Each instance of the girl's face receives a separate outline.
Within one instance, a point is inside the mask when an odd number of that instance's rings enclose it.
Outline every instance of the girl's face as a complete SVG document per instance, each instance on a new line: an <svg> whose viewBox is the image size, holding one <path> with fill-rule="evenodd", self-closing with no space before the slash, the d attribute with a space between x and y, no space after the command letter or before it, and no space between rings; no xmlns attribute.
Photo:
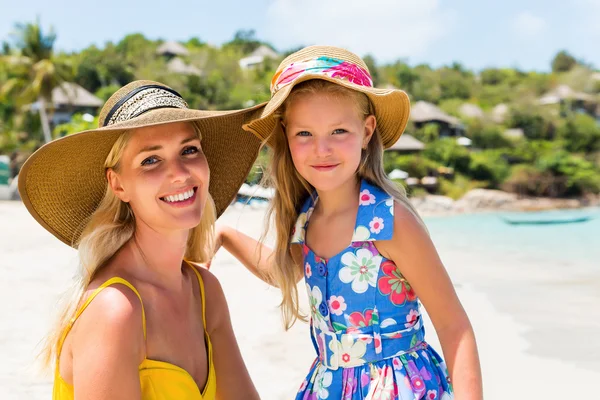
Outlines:
<svg viewBox="0 0 600 400"><path fill-rule="evenodd" d="M191 123L172 123L133 130L121 157L119 171L109 170L107 176L112 189L121 200L129 203L137 220L158 231L167 231L191 229L199 224L207 199L210 173L207 161L202 151L199 137Z"/></svg>
<svg viewBox="0 0 600 400"><path fill-rule="evenodd" d="M286 111L284 127L294 165L300 175L319 191L331 191L347 183L350 179L354 179L361 160L361 152L367 145L376 127L375 117L371 115L364 119L358 110L357 106L353 98L321 93L300 95L294 99Z"/></svg>

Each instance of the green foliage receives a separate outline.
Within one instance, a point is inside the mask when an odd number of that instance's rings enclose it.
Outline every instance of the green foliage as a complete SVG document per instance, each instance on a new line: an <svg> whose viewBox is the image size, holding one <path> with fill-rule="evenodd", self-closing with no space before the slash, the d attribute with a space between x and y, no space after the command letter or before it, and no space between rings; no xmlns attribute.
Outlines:
<svg viewBox="0 0 600 400"><path fill-rule="evenodd" d="M268 167L270 160L270 153L266 147L261 149L259 153L258 157L253 166L247 177L245 182L252 185L258 184L263 182L264 174Z"/></svg>
<svg viewBox="0 0 600 400"><path fill-rule="evenodd" d="M80 132L87 130L94 129L98 127L98 117L86 118L90 115L75 114L72 118L70 122L60 124L55 127L53 131L53 137L56 138Z"/></svg>
<svg viewBox="0 0 600 400"><path fill-rule="evenodd" d="M552 61L551 66L553 72L566 72L570 70L577 64L577 60L570 54L564 50L556 54Z"/></svg>
<svg viewBox="0 0 600 400"><path fill-rule="evenodd" d="M455 200L459 199L465 195L469 191L474 189L486 187L487 183L472 180L468 177L461 174L457 174L454 178L454 180L450 180L442 178L439 179L440 190L440 194L447 196Z"/></svg>
<svg viewBox="0 0 600 400"><path fill-rule="evenodd" d="M469 167L469 176L476 180L488 182L488 188L496 188L509 176L510 170L507 162L500 153L490 150L471 154L471 161Z"/></svg>
<svg viewBox="0 0 600 400"><path fill-rule="evenodd" d="M439 134L440 128L437 123L431 122L433 123L428 123L424 125L420 128L414 131L414 137L419 140L426 143L430 143L435 141L439 139Z"/></svg>
<svg viewBox="0 0 600 400"><path fill-rule="evenodd" d="M384 155L384 170L388 173L395 169L399 169L405 171L412 177L422 178L422 177L430 175L436 171L441 165L439 163L419 155L397 155L387 151Z"/></svg>
<svg viewBox="0 0 600 400"><path fill-rule="evenodd" d="M230 41L224 44L224 48L225 47L233 48L239 51L244 55L249 54L261 45L261 42L256 38L256 34L255 30L251 29L252 30L238 30L235 34L233 40Z"/></svg>
<svg viewBox="0 0 600 400"><path fill-rule="evenodd" d="M493 124L486 123L480 120L471 120L467 126L467 135L472 141L472 147L482 149L487 149L508 148L512 147L514 142L510 139L504 136L502 128Z"/></svg>
<svg viewBox="0 0 600 400"><path fill-rule="evenodd" d="M120 85L108 85L110 86L106 86L102 87L96 91L95 96L96 96L102 100L103 102L107 101L110 96L120 89Z"/></svg>
<svg viewBox="0 0 600 400"><path fill-rule="evenodd" d="M468 174L470 170L471 154L466 148L457 144L456 140L452 138L443 138L428 145L423 153L424 156L441 164L444 166L453 168L458 172Z"/></svg>
<svg viewBox="0 0 600 400"><path fill-rule="evenodd" d="M473 84L473 79L459 69L453 68L444 68L440 70L440 90L441 88L440 100L456 98L465 100L470 98Z"/></svg>
<svg viewBox="0 0 600 400"><path fill-rule="evenodd" d="M393 85L408 92L413 102L423 100L436 104L446 113L459 117L466 127L466 136L473 140L472 149L459 146L454 138L440 138L440 127L434 122L415 129L410 122L407 131L426 144L425 150L419 154L402 155L392 152L384 153L384 167L387 173L399 168L418 178L437 174L440 182L438 192L456 198L476 187L501 188L526 194L550 196L570 196L600 192L600 128L593 117L572 111L568 103L564 107L538 106L537 98L560 84L567 84L575 90L590 93L600 93L600 84L591 79L592 70L565 52L561 52L553 59L553 73L525 72L512 68L486 68L476 75L457 62L437 69L425 64L412 66L403 60L379 66L370 54L363 57L377 87ZM44 30L35 24L17 24L15 34L0 50L0 152L29 151L43 143L41 116L27 111L23 106L51 93L52 89L64 81L74 81L104 101L119 88L136 79L158 80L179 91L193 109L234 109L264 102L270 98L269 84L280 60L269 60L254 68L241 70L239 60L263 44L252 30L240 30L222 47L214 47L195 37L182 42L190 53L182 59L202 72L198 75L183 75L170 72L167 67L168 59L156 54L156 50L162 41L149 39L139 33L130 34L115 43L109 42L101 46L90 46L73 54L55 54L53 47L57 35L51 30ZM458 110L467 101L489 111L499 103L509 104L511 112L502 125L493 123L486 118L469 120L461 116ZM71 122L54 127L53 138L96 127L98 120L88 121L76 114ZM260 183L268 154L262 151L248 178L249 183ZM526 136L521 139L506 138L503 134L506 128L522 128ZM441 166L454 168L454 175L438 176ZM409 188L412 196L424 193L423 188ZM299 49L289 49L282 57Z"/></svg>
<svg viewBox="0 0 600 400"><path fill-rule="evenodd" d="M561 122L557 130L557 136L561 138L565 141L567 150L573 152L583 152L590 153L600 149L600 127L597 121L589 115L579 113L569 117Z"/></svg>
<svg viewBox="0 0 600 400"><path fill-rule="evenodd" d="M519 128L523 129L525 137L532 140L539 140L537 139L549 140L553 138L554 134L554 125L540 113L536 108L532 107L527 108L521 107L515 107L511 109L510 117L507 122L510 128Z"/></svg>

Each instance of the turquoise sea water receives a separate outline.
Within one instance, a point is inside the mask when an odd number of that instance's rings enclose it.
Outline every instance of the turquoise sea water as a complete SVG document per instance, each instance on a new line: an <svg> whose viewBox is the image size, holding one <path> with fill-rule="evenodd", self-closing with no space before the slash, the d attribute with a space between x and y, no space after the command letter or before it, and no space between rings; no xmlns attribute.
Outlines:
<svg viewBox="0 0 600 400"><path fill-rule="evenodd" d="M486 256L486 258L500 258L517 257L520 261L546 262L550 265L569 266L576 268L597 267L600 272L600 208L529 213L513 213L503 212L426 218L425 220L434 241L441 253L459 251ZM576 218L585 216L593 217L590 221L578 223L550 225L509 225L502 218L519 219L560 219Z"/></svg>

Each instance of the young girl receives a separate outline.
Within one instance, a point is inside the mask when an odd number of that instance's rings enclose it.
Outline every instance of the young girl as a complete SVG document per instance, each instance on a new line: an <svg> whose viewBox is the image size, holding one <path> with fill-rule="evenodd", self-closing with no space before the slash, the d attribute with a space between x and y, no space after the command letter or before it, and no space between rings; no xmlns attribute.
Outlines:
<svg viewBox="0 0 600 400"><path fill-rule="evenodd" d="M283 294L282 309L286 327L302 316L299 311L296 284L304 276L309 297L312 340L318 356L295 399L451 399L454 391L457 399L482 399L482 388L478 356L473 330L424 226L402 189L387 178L382 167L383 149L395 143L405 128L410 109L407 95L403 91L374 89L366 64L355 55L340 48L317 46L306 48L291 55L282 62L272 81L272 98L259 118L244 127L267 142L273 151L270 173L276 192L270 210L277 232L274 252L230 228L219 229L218 241L256 275L281 289ZM449 377L444 361L425 341L419 299L427 309L440 339L450 372Z"/></svg>
<svg viewBox="0 0 600 400"><path fill-rule="evenodd" d="M177 92L159 82L135 81L117 91L100 111L100 128L68 136L45 145L30 157L21 170L19 188L24 204L38 222L61 241L78 249L81 265L72 299L67 303L55 330L47 339L46 360L55 359L53 399L122 400L178 400L259 399L241 356L233 331L225 298L217 279L205 269L195 267L191 262L205 262L212 256L214 219L227 207L242 183L257 154L260 142L242 130L242 124L251 118L253 109L241 112L210 112L191 110Z"/></svg>

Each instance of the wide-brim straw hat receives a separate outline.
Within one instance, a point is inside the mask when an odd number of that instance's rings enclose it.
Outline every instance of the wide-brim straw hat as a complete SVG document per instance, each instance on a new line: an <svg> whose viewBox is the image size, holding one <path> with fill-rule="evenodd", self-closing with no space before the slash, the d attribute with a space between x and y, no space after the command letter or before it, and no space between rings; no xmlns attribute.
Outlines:
<svg viewBox="0 0 600 400"><path fill-rule="evenodd" d="M282 131L274 129L278 121L275 111L283 104L294 87L300 83L308 80L319 79L331 82L366 94L371 102L377 122L377 127L385 149L397 142L404 130L408 121L410 113L410 103L408 95L403 90L393 89L375 89L367 66L362 59L353 53L342 48L327 46L309 46L286 57L279 66L271 82L271 98L259 118L243 126L245 129L253 133L262 141L272 146L275 140L269 136Z"/></svg>
<svg viewBox="0 0 600 400"><path fill-rule="evenodd" d="M231 202L244 181L256 158L261 144L260 140L244 131L241 125L260 115L263 104L243 110L225 111L192 110L176 91L161 83L150 81L135 81L121 88L110 97L100 112L98 128L66 136L46 144L29 157L20 171L18 185L21 198L31 215L46 229L63 242L76 248L83 229L105 194L107 186L104 163L117 138L127 130L177 122L194 122L202 137L202 149L207 159L211 175L209 191L215 203L217 216L221 215Z"/></svg>

